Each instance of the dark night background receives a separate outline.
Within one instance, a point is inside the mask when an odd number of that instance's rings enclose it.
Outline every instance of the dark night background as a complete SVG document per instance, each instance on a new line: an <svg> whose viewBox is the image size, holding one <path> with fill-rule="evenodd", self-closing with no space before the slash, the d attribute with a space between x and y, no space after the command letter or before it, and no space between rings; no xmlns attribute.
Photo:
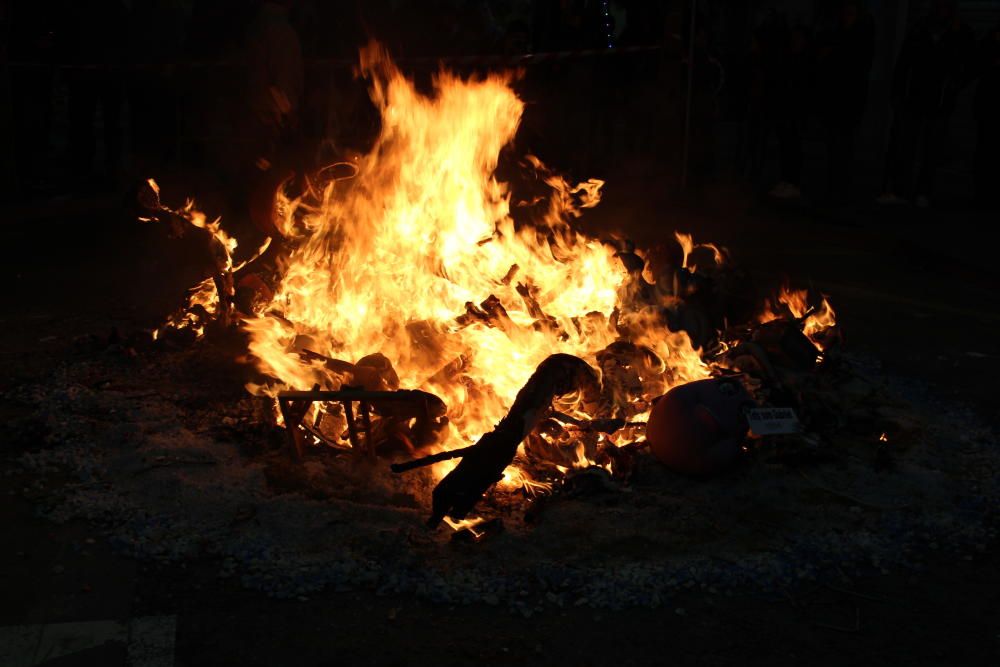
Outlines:
<svg viewBox="0 0 1000 667"><path fill-rule="evenodd" d="M0 5L0 283L7 287L0 329L1 391L56 367L81 333L152 326L178 303L196 268L134 223L134 184L154 176L171 203L190 195L250 247L266 234L255 195L279 174L307 171L368 148L379 120L351 66L369 37L385 44L407 74L426 84L440 59L469 75L524 54L573 52L565 57L526 64L516 87L528 106L511 155L533 154L576 179L605 179L605 201L581 223L596 234L614 230L650 245L682 230L725 246L765 286L790 275L829 294L854 349L877 355L891 372L932 382L943 396L967 403L997 427L1000 350L995 233L1000 193L1000 2L839 1L731 2L556 0L322 1L153 0L5 1ZM155 572L95 544L85 560L66 546L88 535L85 525L52 526L37 519L4 476L2 516L8 535L0 552L0 627L169 613L178 615L176 664L533 664L770 663L994 664L1000 652L1000 580L995 545L972 561L935 560L922 574L894 573L857 584L886 603L869 603L866 628L853 634L818 629L803 621L796 604L745 598L715 600L694 594L667 611L607 613L576 609L529 621L487 608L466 610L351 593L280 603L218 586L197 567ZM125 664L111 648L73 661L71 655L45 664ZM277 109L267 87L281 87L289 104ZM578 53L645 46L619 55ZM101 593L79 594L81 581ZM274 166L262 175L261 157Z"/></svg>

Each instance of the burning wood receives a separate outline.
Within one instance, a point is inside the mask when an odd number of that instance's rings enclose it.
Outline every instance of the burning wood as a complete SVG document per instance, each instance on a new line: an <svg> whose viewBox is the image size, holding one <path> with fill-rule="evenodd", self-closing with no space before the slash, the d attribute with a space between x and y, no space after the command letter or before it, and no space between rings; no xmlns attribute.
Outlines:
<svg viewBox="0 0 1000 667"><path fill-rule="evenodd" d="M211 284L214 288L215 300L207 294L211 291L208 281L199 286L188 305L189 310L197 305L214 315L224 326L228 326L231 315L235 290L233 279L232 253L237 243L223 231L218 220L209 223L202 213L194 209L192 201L187 203L182 209L174 210L161 203L159 195L159 186L150 178L140 187L137 197L139 204L147 211L148 217L139 218L144 221L156 221L169 225L171 237L181 237L187 234L200 238L205 254L204 262L207 270L211 270Z"/></svg>
<svg viewBox="0 0 1000 667"><path fill-rule="evenodd" d="M208 221L205 215L194 207L194 203L190 200L180 209L172 209L161 202L159 186L152 178L139 185L136 200L146 213L138 218L145 222L158 222L168 226L170 236L174 238L189 236L196 238L203 257L204 271L210 275L192 290L186 306L167 321L166 327L173 329L192 328L201 336L209 322L216 322L223 328L229 327L233 320L235 305L243 303L245 313L256 313L261 301L274 296L269 287L257 276L249 274L240 279L242 294L238 295L235 280L235 274L261 256L271 244L269 237L253 257L237 266L233 265L233 255L238 243L222 229L220 220Z"/></svg>
<svg viewBox="0 0 1000 667"><path fill-rule="evenodd" d="M323 412L317 412L313 427L302 425L314 403L339 403L342 407L351 451L371 459L375 458L379 448L388 444L390 449L397 449L401 444L408 453L436 442L447 422L445 405L437 396L418 390L373 391L347 386L338 391L321 391L317 385L310 391L284 391L277 397L292 448L301 459L305 445L304 434L310 434L318 440L337 446L338 443L325 436L320 428ZM380 419L377 430L372 426L372 410ZM354 403L358 403L358 416L355 418Z"/></svg>
<svg viewBox="0 0 1000 667"><path fill-rule="evenodd" d="M750 400L740 383L755 391L754 400L803 404L802 376L815 372L840 339L828 301L810 302L808 293L786 289L751 323L747 279L731 267L726 250L677 233L676 244L645 251L626 241L601 242L574 229L574 220L600 200L600 180L573 185L530 156L528 166L549 189L548 207L535 225L516 225L509 212L510 191L495 175L499 152L514 138L524 106L504 73L467 81L443 71L429 97L419 93L376 44L363 50L359 72L370 80L372 100L382 114L382 132L369 153L353 162L350 179L320 169L297 195L279 192L273 210L282 246L272 274L239 276L231 258L236 242L189 205L177 211L162 205L154 182L140 196L151 218L205 236L213 272L171 326L204 332L204 320L238 321L262 381L248 385L253 393L278 400L295 451L302 456L314 443L352 450L366 458L416 453L433 445L447 450L393 468L400 471L462 457L453 471L436 465L431 524L464 517L490 487L512 470L519 484L532 484L532 471L558 475L595 466L626 479L641 448L643 428L657 397L718 432L728 452L743 443L734 419L680 399L703 386L696 382L737 370L746 374L725 384L740 387L739 402ZM691 462L665 456L681 471Z"/></svg>
<svg viewBox="0 0 1000 667"><path fill-rule="evenodd" d="M436 526L446 516L459 520L464 518L490 486L499 481L514 458L520 444L542 419L555 398L574 392L580 392L582 403L594 405L600 393L599 379L595 371L585 362L571 355L555 354L544 360L518 394L507 416L473 446L460 450L461 461L436 487L433 494L433 510L427 525ZM393 468L398 472L427 463L445 460L441 455L427 460Z"/></svg>

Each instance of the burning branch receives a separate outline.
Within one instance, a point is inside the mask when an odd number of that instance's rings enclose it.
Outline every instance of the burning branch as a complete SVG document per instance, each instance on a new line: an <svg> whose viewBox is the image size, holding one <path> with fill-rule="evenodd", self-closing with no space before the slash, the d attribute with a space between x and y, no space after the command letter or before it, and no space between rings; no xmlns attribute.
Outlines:
<svg viewBox="0 0 1000 667"><path fill-rule="evenodd" d="M194 208L194 203L190 200L180 209L171 208L161 203L159 185L152 179L148 179L138 188L137 201L146 214L138 219L144 222L158 221L169 226L170 237L179 238L190 235L197 239L205 252L203 259L204 269L212 275L194 289L183 312L172 318L169 323L180 328L193 324L200 328L203 323L199 320L207 316L213 317L221 326L226 327L233 321L237 292L234 275L264 254L272 241L268 237L253 257L234 267L233 255L238 243L223 230L219 220L208 221L203 213ZM270 291L258 277L246 276L241 285L245 292L259 293L270 296ZM252 301L252 295L248 295L247 300Z"/></svg>
<svg viewBox="0 0 1000 667"><path fill-rule="evenodd" d="M206 264L211 269L217 300L215 306L214 315L223 326L228 326L232 314L235 292L233 274L232 252L236 247L236 241L225 233L221 228L218 220L208 222L203 214L195 209L190 201L183 208L176 210L166 206L160 201L158 184L152 179L148 179L140 188L136 200L148 212L148 217L140 217L141 221L160 221L170 226L171 236L179 238L189 233L202 238L207 251ZM212 304L199 302L197 305L207 308Z"/></svg>

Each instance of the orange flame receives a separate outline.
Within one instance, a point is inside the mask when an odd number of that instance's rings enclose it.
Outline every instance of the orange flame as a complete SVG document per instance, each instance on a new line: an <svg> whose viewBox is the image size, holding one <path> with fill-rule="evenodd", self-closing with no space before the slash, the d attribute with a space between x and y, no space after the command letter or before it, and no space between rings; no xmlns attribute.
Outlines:
<svg viewBox="0 0 1000 667"><path fill-rule="evenodd" d="M574 186L548 171L536 157L528 161L551 190L548 210L538 227L516 227L510 215L510 190L493 175L501 149L513 139L525 105L512 90L508 73L465 80L443 70L435 77L431 96L421 95L376 44L362 50L360 73L371 80L371 95L382 116L382 131L370 152L358 160L354 177L313 182L314 197L279 198L279 230L295 244L280 270L282 275L268 313L245 321L260 369L278 382L251 390L272 395L284 387L340 386L343 378L316 360L306 361L298 354L303 348L349 362L377 352L390 358L402 387L423 388L440 396L449 407L450 433L442 446L450 449L476 440L503 416L520 388L545 356L562 351L594 362L594 355L619 337L614 321L628 322L631 341L651 347L665 362L663 387L709 374L685 334L672 334L645 312L632 312L619 299L628 276L612 248L573 229L572 223L582 209L598 205L602 183L594 179ZM493 295L506 313L490 321L459 322L456 318ZM513 475L507 484L531 485L530 477Z"/></svg>
<svg viewBox="0 0 1000 667"><path fill-rule="evenodd" d="M814 307L809 304L809 290L795 290L783 285L776 299L776 303L768 303L759 319L762 323L778 319L789 314L794 318L803 320L803 333L822 348L821 340L824 333L836 325L836 314L825 295L821 295L820 306Z"/></svg>

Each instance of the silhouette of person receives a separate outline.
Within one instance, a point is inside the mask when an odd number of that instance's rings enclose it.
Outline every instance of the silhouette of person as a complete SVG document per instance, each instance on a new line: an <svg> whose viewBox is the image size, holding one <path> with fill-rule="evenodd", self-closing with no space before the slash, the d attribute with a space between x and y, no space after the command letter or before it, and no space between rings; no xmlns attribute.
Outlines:
<svg viewBox="0 0 1000 667"><path fill-rule="evenodd" d="M264 0L247 30L246 43L248 66L248 106L252 114L250 146L253 154L249 157L254 166L248 205L251 219L258 228L273 235L273 202L276 189L303 165L293 164L299 129L299 116L304 85L304 72L300 39L288 16L295 0Z"/></svg>
<svg viewBox="0 0 1000 667"><path fill-rule="evenodd" d="M905 203L910 196L918 207L928 207L933 188L935 175L941 159L949 122L959 93L973 78L976 44L973 31L958 15L956 1L936 0L931 5L928 14L913 25L904 41L893 72L891 99L894 113L887 158L884 194L877 201L887 204Z"/></svg>
<svg viewBox="0 0 1000 667"><path fill-rule="evenodd" d="M96 0L86 3L67 2L59 14L64 23L57 37L65 60L73 65L66 73L68 93L69 141L70 164L75 178L85 186L94 175L105 185L113 184L119 175L124 137L123 117L125 76L120 68L127 61L129 10L121 0ZM101 174L94 173L98 144L104 149L103 169ZM98 143L98 126L101 131Z"/></svg>
<svg viewBox="0 0 1000 667"><path fill-rule="evenodd" d="M249 70L249 104L270 144L277 143L281 134L295 124L303 90L303 67L301 45L297 34L289 19L289 10L293 4L292 0L275 1L265 0L261 5L255 18L249 27L246 40Z"/></svg>
<svg viewBox="0 0 1000 667"><path fill-rule="evenodd" d="M130 114L132 167L140 174L154 173L175 156L176 147L178 112L177 85L173 67L182 56L185 34L185 15L181 0L132 0L129 32L132 42L131 49L134 60L145 65L129 77L128 96Z"/></svg>
<svg viewBox="0 0 1000 667"><path fill-rule="evenodd" d="M11 133L17 190L22 194L33 195L46 189L48 158L52 113L53 74L51 68L45 65L52 62L56 27L52 11L40 3L12 2L7 9L8 15L0 17L8 21L5 32L9 39L6 48L0 45L0 52L6 51L12 60L27 63L10 69L10 119L16 131Z"/></svg>
<svg viewBox="0 0 1000 667"><path fill-rule="evenodd" d="M865 9L863 3L856 0L844 0L836 5L831 27L820 35L818 51L817 99L827 132L828 196L833 204L846 203L849 193L857 132L864 114L868 95L868 79L874 55L875 43L875 28L873 19Z"/></svg>
<svg viewBox="0 0 1000 667"><path fill-rule="evenodd" d="M977 142L975 160L976 193L978 201L987 208L996 209L998 200L997 189L1000 184L1000 23L988 32L982 41L979 60L980 64L980 78L976 92L975 105L975 113L977 121Z"/></svg>
<svg viewBox="0 0 1000 667"><path fill-rule="evenodd" d="M767 140L773 131L778 143L779 181L768 194L772 197L789 200L800 198L802 155L799 123L803 108L803 99L809 68L807 57L808 36L803 28L790 26L784 15L772 9L754 33L752 45L753 73L751 104L754 171L759 173Z"/></svg>

